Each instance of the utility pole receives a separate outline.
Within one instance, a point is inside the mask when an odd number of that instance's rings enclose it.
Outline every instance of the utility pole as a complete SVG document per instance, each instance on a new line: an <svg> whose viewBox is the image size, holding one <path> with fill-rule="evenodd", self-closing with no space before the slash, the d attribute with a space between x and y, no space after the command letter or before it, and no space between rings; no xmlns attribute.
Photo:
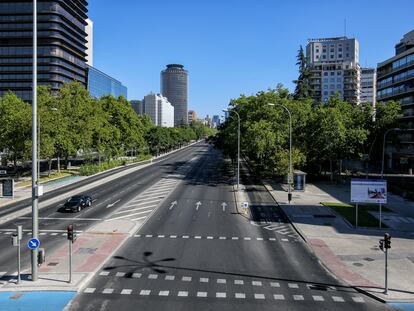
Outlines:
<svg viewBox="0 0 414 311"><path fill-rule="evenodd" d="M32 114L32 238L37 240L38 234L38 196L37 153L37 0L33 0L33 83ZM38 249L36 248L31 250L31 270L32 281L38 281Z"/></svg>

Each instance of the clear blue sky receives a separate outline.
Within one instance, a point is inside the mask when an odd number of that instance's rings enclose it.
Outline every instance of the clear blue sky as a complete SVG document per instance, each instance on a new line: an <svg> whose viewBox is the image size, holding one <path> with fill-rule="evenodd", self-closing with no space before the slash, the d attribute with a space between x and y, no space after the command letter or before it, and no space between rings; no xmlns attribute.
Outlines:
<svg viewBox="0 0 414 311"><path fill-rule="evenodd" d="M160 71L169 63L182 63L189 71L189 108L196 110L200 116L219 114L228 105L229 100L243 94L250 95L281 83L293 90L292 80L297 77L296 54L300 44L305 46L308 38L342 36L344 32L344 18L347 22L347 36L358 38L360 45L360 62L362 66L372 66L394 55L394 46L406 32L414 29L414 0L210 0L89 0L89 14L94 22L94 66L123 82L128 88L128 99L142 99L149 91L160 92Z"/></svg>

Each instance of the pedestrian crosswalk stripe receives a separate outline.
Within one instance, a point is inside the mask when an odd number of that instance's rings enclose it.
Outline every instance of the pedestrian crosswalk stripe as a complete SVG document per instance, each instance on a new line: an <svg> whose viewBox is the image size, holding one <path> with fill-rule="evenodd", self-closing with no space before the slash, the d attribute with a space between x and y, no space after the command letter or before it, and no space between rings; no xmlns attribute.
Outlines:
<svg viewBox="0 0 414 311"><path fill-rule="evenodd" d="M140 273L133 273L132 276L132 278L139 278L143 275Z"/></svg>
<svg viewBox="0 0 414 311"><path fill-rule="evenodd" d="M149 274L148 277L148 279L157 279L158 278L158 274Z"/></svg>
<svg viewBox="0 0 414 311"><path fill-rule="evenodd" d="M263 294L254 294L254 298L257 299L265 299L265 295Z"/></svg>
<svg viewBox="0 0 414 311"><path fill-rule="evenodd" d="M270 282L270 286L273 287L280 287L280 283L276 282Z"/></svg>
<svg viewBox="0 0 414 311"><path fill-rule="evenodd" d="M283 294L274 294L273 296L275 300L284 300L285 298Z"/></svg>
<svg viewBox="0 0 414 311"><path fill-rule="evenodd" d="M362 303L365 302L363 298L361 297L352 297L353 301L358 303Z"/></svg>
<svg viewBox="0 0 414 311"><path fill-rule="evenodd" d="M108 271L101 271L99 274L99 275L104 276L108 276L110 272Z"/></svg>
<svg viewBox="0 0 414 311"><path fill-rule="evenodd" d="M178 293L178 297L187 297L188 295L188 291L179 291Z"/></svg>
<svg viewBox="0 0 414 311"><path fill-rule="evenodd" d="M123 289L121 292L122 295L130 295L132 293L132 289Z"/></svg>
<svg viewBox="0 0 414 311"><path fill-rule="evenodd" d="M203 298L207 297L207 292L197 292L197 297L203 297Z"/></svg>
<svg viewBox="0 0 414 311"><path fill-rule="evenodd" d="M169 291L165 290L167 291L159 291L159 296L168 296L169 295Z"/></svg>
<svg viewBox="0 0 414 311"><path fill-rule="evenodd" d="M252 281L252 285L255 286L262 286L262 282L260 281Z"/></svg>
<svg viewBox="0 0 414 311"><path fill-rule="evenodd" d="M208 283L209 279L207 278L200 278L200 282L204 283Z"/></svg>
<svg viewBox="0 0 414 311"><path fill-rule="evenodd" d="M324 300L323 296L312 296L315 302L316 301L324 301Z"/></svg>
<svg viewBox="0 0 414 311"><path fill-rule="evenodd" d="M234 280L234 284L237 285L243 285L244 283L244 281L242 280Z"/></svg>
<svg viewBox="0 0 414 311"><path fill-rule="evenodd" d="M145 296L146 296L150 295L151 291L152 290L141 290L139 294Z"/></svg>
<svg viewBox="0 0 414 311"><path fill-rule="evenodd" d="M86 288L84 291L84 293L94 293L96 289L97 288Z"/></svg>
<svg viewBox="0 0 414 311"><path fill-rule="evenodd" d="M226 279L217 279L217 283L220 284L226 284Z"/></svg>
<svg viewBox="0 0 414 311"><path fill-rule="evenodd" d="M182 279L182 281L186 282L190 282L192 279L192 277L183 276Z"/></svg>
<svg viewBox="0 0 414 311"><path fill-rule="evenodd" d="M341 297L336 296L332 296L333 301L338 302L344 302L344 299Z"/></svg>
<svg viewBox="0 0 414 311"><path fill-rule="evenodd" d="M174 280L175 278L175 276L173 275L166 275L165 278L165 280Z"/></svg>
<svg viewBox="0 0 414 311"><path fill-rule="evenodd" d="M246 297L247 296L243 293L235 293L235 298L241 299L245 299Z"/></svg>
<svg viewBox="0 0 414 311"><path fill-rule="evenodd" d="M115 276L118 277L124 277L126 273L122 272L117 272Z"/></svg>
<svg viewBox="0 0 414 311"><path fill-rule="evenodd" d="M110 288L106 288L101 292L104 294L112 294L114 290L115 289Z"/></svg>
<svg viewBox="0 0 414 311"><path fill-rule="evenodd" d="M216 298L226 298L226 293L224 292L217 292L216 294Z"/></svg>
<svg viewBox="0 0 414 311"><path fill-rule="evenodd" d="M304 296L302 295L293 295L293 299L296 300L304 300Z"/></svg>
<svg viewBox="0 0 414 311"><path fill-rule="evenodd" d="M291 288L299 288L298 284L294 283L288 283L288 287Z"/></svg>

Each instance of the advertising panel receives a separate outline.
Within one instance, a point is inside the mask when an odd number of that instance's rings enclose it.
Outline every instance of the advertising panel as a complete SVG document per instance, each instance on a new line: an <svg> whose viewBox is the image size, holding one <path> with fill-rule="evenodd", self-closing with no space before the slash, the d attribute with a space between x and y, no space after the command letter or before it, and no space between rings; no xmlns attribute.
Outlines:
<svg viewBox="0 0 414 311"><path fill-rule="evenodd" d="M386 180L378 179L351 179L351 203L363 203L386 204L387 202L387 185Z"/></svg>

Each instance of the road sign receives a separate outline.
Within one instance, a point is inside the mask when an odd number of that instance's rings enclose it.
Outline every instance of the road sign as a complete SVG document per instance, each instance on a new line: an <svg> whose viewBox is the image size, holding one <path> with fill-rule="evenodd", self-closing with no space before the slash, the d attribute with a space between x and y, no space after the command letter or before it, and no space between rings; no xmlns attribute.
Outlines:
<svg viewBox="0 0 414 311"><path fill-rule="evenodd" d="M27 245L29 249L35 249L39 247L40 246L40 242L37 238L33 238L28 241Z"/></svg>

